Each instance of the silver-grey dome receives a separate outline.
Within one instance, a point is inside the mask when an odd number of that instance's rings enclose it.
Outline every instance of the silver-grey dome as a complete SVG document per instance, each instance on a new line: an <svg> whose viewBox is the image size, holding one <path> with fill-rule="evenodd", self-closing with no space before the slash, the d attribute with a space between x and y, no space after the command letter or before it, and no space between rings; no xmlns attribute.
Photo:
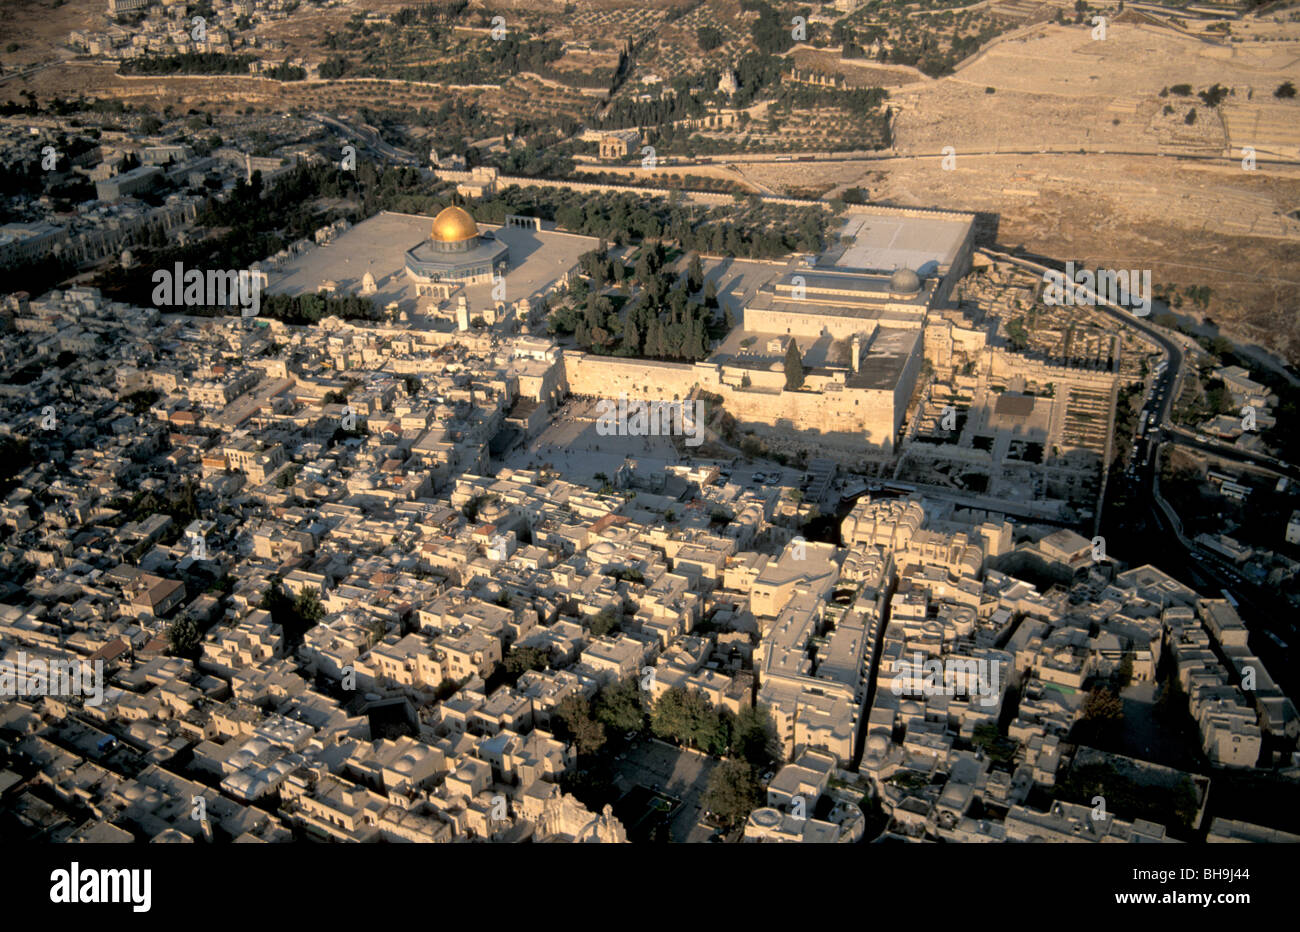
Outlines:
<svg viewBox="0 0 1300 932"><path fill-rule="evenodd" d="M903 267L894 271L890 279L890 290L891 294L910 295L917 294L921 289L921 280L917 273L910 269Z"/></svg>

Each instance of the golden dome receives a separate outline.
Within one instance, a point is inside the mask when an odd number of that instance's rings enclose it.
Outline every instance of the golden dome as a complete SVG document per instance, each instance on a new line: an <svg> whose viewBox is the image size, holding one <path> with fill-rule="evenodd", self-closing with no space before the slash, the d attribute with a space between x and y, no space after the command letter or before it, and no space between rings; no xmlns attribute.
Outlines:
<svg viewBox="0 0 1300 932"><path fill-rule="evenodd" d="M432 225L431 238L436 241L448 243L459 242L474 238L478 235L477 225L470 214L459 206L447 206L435 218Z"/></svg>

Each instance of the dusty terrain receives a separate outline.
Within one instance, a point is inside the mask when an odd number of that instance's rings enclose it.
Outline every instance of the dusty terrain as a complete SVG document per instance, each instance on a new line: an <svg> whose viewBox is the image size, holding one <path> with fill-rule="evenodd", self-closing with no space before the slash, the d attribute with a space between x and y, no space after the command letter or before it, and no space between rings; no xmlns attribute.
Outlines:
<svg viewBox="0 0 1300 932"><path fill-rule="evenodd" d="M1155 281L1208 286L1214 291L1208 314L1229 334L1270 347L1294 363L1300 360L1300 219L1300 102L1274 98L1273 89L1288 79L1300 85L1300 41L1274 41L1223 48L1161 30L1116 24L1105 41L1093 42L1083 27L1040 26L1029 39L1012 39L994 46L954 76L891 88L891 103L901 111L895 123L897 158L855 162L746 165L747 176L768 187L785 191L797 186L862 187L873 199L903 205L944 206L998 214L997 242L1104 267L1151 268ZM1198 91L1217 83L1233 90L1217 114L1196 97L1160 96L1161 89L1182 82ZM1257 150L1256 171L1243 170L1242 146ZM951 145L957 158L951 171L944 171L941 153ZM1183 116L1194 106L1199 116L1190 127Z"/></svg>

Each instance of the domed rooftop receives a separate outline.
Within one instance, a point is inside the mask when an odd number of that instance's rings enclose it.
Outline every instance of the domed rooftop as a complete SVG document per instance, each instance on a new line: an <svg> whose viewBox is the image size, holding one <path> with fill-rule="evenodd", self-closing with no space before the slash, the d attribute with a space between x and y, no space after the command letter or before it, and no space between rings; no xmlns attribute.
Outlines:
<svg viewBox="0 0 1300 932"><path fill-rule="evenodd" d="M460 242L477 237L478 231L476 223L470 214L459 206L447 206L435 218L432 225L431 238L436 241L447 243Z"/></svg>
<svg viewBox="0 0 1300 932"><path fill-rule="evenodd" d="M903 267L894 271L890 279L890 290L891 294L908 295L918 294L921 289L921 280L917 273L910 269Z"/></svg>
<svg viewBox="0 0 1300 932"><path fill-rule="evenodd" d="M160 832L151 839L151 843L162 844L193 843L194 839L174 828L169 828Z"/></svg>

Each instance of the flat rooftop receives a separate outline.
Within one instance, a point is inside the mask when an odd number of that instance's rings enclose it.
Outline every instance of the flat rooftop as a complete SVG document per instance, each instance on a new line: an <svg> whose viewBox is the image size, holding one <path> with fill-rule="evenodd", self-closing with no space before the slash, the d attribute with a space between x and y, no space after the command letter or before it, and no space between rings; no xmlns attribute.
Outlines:
<svg viewBox="0 0 1300 932"><path fill-rule="evenodd" d="M801 552L793 545L787 545L776 562L768 562L755 580L755 586L777 587L793 582L804 582L816 591L827 588L838 578L839 566L842 555L838 554L834 545L818 542L805 542Z"/></svg>
<svg viewBox="0 0 1300 932"><path fill-rule="evenodd" d="M973 220L949 216L898 216L854 213L849 216L838 236L852 238L851 244L834 247L823 254L818 264L837 268L889 272L904 267L929 275L951 266L971 227Z"/></svg>
<svg viewBox="0 0 1300 932"><path fill-rule="evenodd" d="M882 328L877 330L869 345L863 349L858 373L850 372L846 378L846 385L851 388L866 389L894 390L899 383L908 361L917 351L923 333L918 329Z"/></svg>

